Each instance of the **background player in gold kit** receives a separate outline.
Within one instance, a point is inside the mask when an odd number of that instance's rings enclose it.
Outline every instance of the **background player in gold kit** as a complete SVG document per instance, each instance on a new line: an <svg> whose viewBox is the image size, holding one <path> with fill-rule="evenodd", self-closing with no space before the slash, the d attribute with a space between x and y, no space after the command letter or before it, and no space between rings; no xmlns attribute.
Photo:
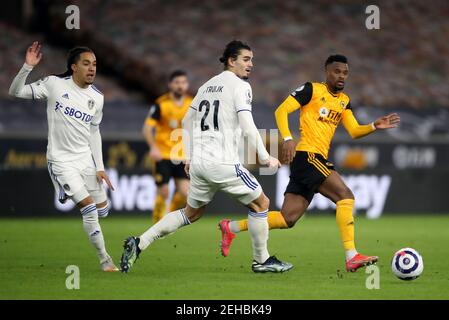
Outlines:
<svg viewBox="0 0 449 320"><path fill-rule="evenodd" d="M149 156L154 163L153 175L157 186L157 193L154 206L153 215L153 222L159 221L166 212L166 202L169 195L168 183L172 177L175 178L176 190L173 196L169 211L173 211L185 207L188 187L188 180L184 168L184 164L180 162L185 159L182 147L178 149L172 149L176 146L181 146L182 135L174 135L178 137L174 140L171 136L174 130L178 129L182 129L182 120L191 104L192 98L187 92L189 85L186 72L180 70L176 70L170 75L168 84L169 92L159 97L151 107L143 128L143 134L150 148L150 152Z"/></svg>
<svg viewBox="0 0 449 320"><path fill-rule="evenodd" d="M332 55L325 62L326 83L308 82L294 91L276 110L275 115L277 124L283 138L282 154L285 162L290 164L290 180L285 192L285 196L281 211L272 211L268 213L268 220L270 229L292 228L304 213L313 198L314 194L318 192L330 199L336 204L336 218L342 239L346 257L346 270L352 272L363 266L377 262L378 256L365 256L357 252L354 240L354 221L353 217L354 195L335 170L333 164L327 160L329 147L337 126L341 122L352 138L356 139L367 135L378 129L395 128L401 120L397 114L392 114L379 118L370 124L360 125L354 117L349 97L343 91L345 83L349 72L347 58L341 55ZM247 224L246 220L238 221L222 220L219 225L222 232L221 250L224 256L228 255L230 245L237 232L247 230ZM292 138L288 125L288 114L300 109L300 141L296 144Z"/></svg>

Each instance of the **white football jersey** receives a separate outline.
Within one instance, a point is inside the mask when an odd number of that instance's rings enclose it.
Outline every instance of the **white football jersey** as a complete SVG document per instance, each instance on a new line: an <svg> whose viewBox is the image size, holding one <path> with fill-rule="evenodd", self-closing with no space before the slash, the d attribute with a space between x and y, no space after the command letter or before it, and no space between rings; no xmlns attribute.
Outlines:
<svg viewBox="0 0 449 320"><path fill-rule="evenodd" d="M236 76L232 71L225 71L212 78L200 87L192 102L191 106L197 111L193 123L193 137L192 142L193 146L192 161L199 160L205 160L223 164L235 164L240 163L239 156L239 144L241 140L241 130L237 114L240 112L252 111L252 92L250 84Z"/></svg>
<svg viewBox="0 0 449 320"><path fill-rule="evenodd" d="M99 125L102 119L102 112L104 100L103 95L95 86L91 85L84 89L80 87L73 81L72 77L60 78L56 76L50 76L28 85L32 88L33 99L47 99L48 138L47 157L48 161L72 161L90 155L91 151L89 143L90 137L90 125Z"/></svg>

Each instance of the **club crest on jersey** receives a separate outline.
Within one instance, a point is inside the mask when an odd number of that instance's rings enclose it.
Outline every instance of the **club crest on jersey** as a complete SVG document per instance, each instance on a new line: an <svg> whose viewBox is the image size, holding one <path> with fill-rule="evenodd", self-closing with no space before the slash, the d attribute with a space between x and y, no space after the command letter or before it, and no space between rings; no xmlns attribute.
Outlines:
<svg viewBox="0 0 449 320"><path fill-rule="evenodd" d="M345 109L343 108L345 108L345 104L344 101L341 101L341 108Z"/></svg>
<svg viewBox="0 0 449 320"><path fill-rule="evenodd" d="M251 104L252 100L251 90L250 92L249 88L246 92L247 104Z"/></svg>
<svg viewBox="0 0 449 320"><path fill-rule="evenodd" d="M321 107L319 111L320 117L326 117L328 115L329 111L326 107Z"/></svg>
<svg viewBox="0 0 449 320"><path fill-rule="evenodd" d="M94 100L90 99L88 101L88 107L90 110L94 107L95 103Z"/></svg>

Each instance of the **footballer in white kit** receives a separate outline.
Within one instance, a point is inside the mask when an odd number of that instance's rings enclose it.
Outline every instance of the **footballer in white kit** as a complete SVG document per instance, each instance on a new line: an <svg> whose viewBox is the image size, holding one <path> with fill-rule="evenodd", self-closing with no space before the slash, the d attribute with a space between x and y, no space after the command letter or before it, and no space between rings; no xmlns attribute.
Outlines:
<svg viewBox="0 0 449 320"><path fill-rule="evenodd" d="M253 66L252 61L253 53L248 45L240 41L234 40L227 45L220 60L224 65L224 71L211 79L200 87L183 121L183 140L186 158L186 173L191 177L186 208L169 213L139 237L128 237L125 241L121 262L121 271L128 272L142 251L156 240L198 220L217 191L224 191L249 209L248 222L252 243L253 253L252 271L257 272L285 272L292 268L291 264L280 261L274 256L270 256L267 249L268 233L267 216L269 201L256 178L240 164L238 151L242 133L248 137L248 142L257 151L261 163L275 170L280 166L279 161L268 154L252 117L252 95L251 86L246 82Z"/></svg>
<svg viewBox="0 0 449 320"><path fill-rule="evenodd" d="M220 190L228 194L246 206L261 195L262 189L256 178L245 168L240 163L238 149L242 134L238 116L241 112L251 116L252 108L252 92L250 84L240 78L233 72L226 70L212 78L199 88L198 92L193 101L191 107L194 111L193 116L193 127L190 133L192 138L190 146L191 150L186 152L187 157L190 161L190 185L187 203L194 208L202 207L211 201L215 193ZM268 162L269 156L259 134L249 138L256 139L258 156L262 162Z"/></svg>
<svg viewBox="0 0 449 320"><path fill-rule="evenodd" d="M9 92L13 96L21 98L47 101L48 139L47 152L48 170L60 202L64 203L67 199L73 200L81 210L84 228L100 259L101 268L105 271L119 271L106 251L103 236L97 217L107 217L109 210L108 199L102 184L103 179L113 189L108 177L104 171L99 126L102 120L104 99L103 95L93 84L96 73L96 59L94 53L87 47L76 47L69 52L67 64L67 70L64 74L56 76L49 76L31 84L25 85L27 76L40 61L42 56L40 43L34 42L27 50L26 61L12 83Z"/></svg>

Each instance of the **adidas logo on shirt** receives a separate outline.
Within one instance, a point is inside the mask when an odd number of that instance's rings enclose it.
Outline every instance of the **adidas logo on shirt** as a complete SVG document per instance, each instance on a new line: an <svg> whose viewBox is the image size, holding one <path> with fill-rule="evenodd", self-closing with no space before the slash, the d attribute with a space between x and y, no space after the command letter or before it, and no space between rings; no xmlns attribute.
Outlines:
<svg viewBox="0 0 449 320"><path fill-rule="evenodd" d="M61 97L68 99L69 99L69 97L67 93L66 93Z"/></svg>

